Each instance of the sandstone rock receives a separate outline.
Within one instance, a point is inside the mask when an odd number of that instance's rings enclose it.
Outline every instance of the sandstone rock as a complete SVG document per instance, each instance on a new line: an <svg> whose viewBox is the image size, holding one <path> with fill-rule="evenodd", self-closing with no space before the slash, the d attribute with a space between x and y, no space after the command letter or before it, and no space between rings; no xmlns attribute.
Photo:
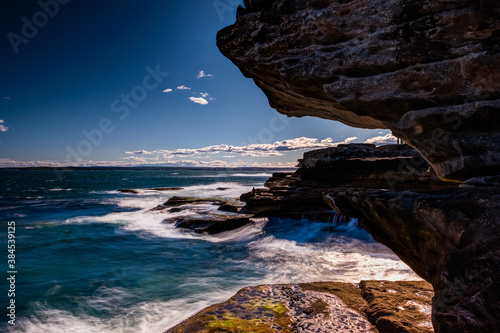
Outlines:
<svg viewBox="0 0 500 333"><path fill-rule="evenodd" d="M453 189L429 192L388 191L361 189L332 189L326 197L331 207L342 214L358 218L359 225L371 233L376 240L388 246L421 277L432 283L436 294L433 300L433 322L436 332L500 332L500 321L497 315L500 311L500 272L498 268L500 264L500 188L473 188Z"/></svg>
<svg viewBox="0 0 500 333"><path fill-rule="evenodd" d="M300 160L299 171L303 183L314 181L322 187L334 187L345 186L371 188L404 189L424 189L457 187L457 185L444 182L437 177L436 173L431 170L427 162L414 149L407 145L390 145L378 147L368 144L344 144L336 147L323 149L304 153L304 158Z"/></svg>
<svg viewBox="0 0 500 333"><path fill-rule="evenodd" d="M369 319L376 327L381 332L433 332L431 320L431 302L433 295L433 291L431 285L427 283L418 281L361 281L360 286L363 298L367 301L368 305L365 311Z"/></svg>
<svg viewBox="0 0 500 333"><path fill-rule="evenodd" d="M328 215L334 215L335 213L328 213L331 209L322 198L324 189L308 186L304 186L301 182L300 174L295 173L274 173L272 177L265 183L266 188L258 189L242 195L239 199L247 203L240 212L252 214L256 216L275 216L314 219L314 215L319 215L325 218L324 213Z"/></svg>
<svg viewBox="0 0 500 333"><path fill-rule="evenodd" d="M429 311L432 292L429 284L422 282L362 281L360 285L346 283L328 282L308 283L296 285L267 285L244 288L228 301L206 308L185 321L170 329L165 333L204 332L284 332L351 332L392 333L396 332L427 333L431 332ZM380 311L381 306L386 312Z"/></svg>
<svg viewBox="0 0 500 333"><path fill-rule="evenodd" d="M478 177L470 180L461 186L439 180L426 163L405 163L418 160L413 151L403 144L384 148L356 144L305 153L299 170L292 174L274 174L265 185L269 187L241 196L248 203L245 208L263 215L290 212L297 206L300 211L318 205L319 196L324 194L329 206L342 216L358 217L359 225L371 233L376 240L388 246L421 277L432 283L436 291L433 307L433 321L437 332L458 332L495 331L499 329L499 322L495 315L499 310L500 272L497 268L500 264L500 196L499 177ZM387 324L387 317L380 322L382 326Z"/></svg>
<svg viewBox="0 0 500 333"><path fill-rule="evenodd" d="M194 204L213 203L220 204L224 202L221 199L217 198L208 198L188 197L174 196L162 205L169 207L182 205L187 204Z"/></svg>
<svg viewBox="0 0 500 333"><path fill-rule="evenodd" d="M262 9L271 4L274 0L244 0L244 3L245 7L239 6L238 5L237 12L237 17L254 12L262 10Z"/></svg>
<svg viewBox="0 0 500 333"><path fill-rule="evenodd" d="M403 138L419 151L441 178L462 181L471 177L495 175L500 167L500 133L497 125L500 119L500 8L495 0L458 0L454 1L432 0L355 0L347 1L325 0L279 0L266 2L258 1L247 3L247 10L240 11L235 24L220 31L217 37L218 48L248 77L252 78L267 96L272 107L289 116L312 116L340 121L351 126L365 128L389 128L397 136Z"/></svg>
<svg viewBox="0 0 500 333"><path fill-rule="evenodd" d="M223 211L231 212L235 213L239 213L245 205L245 203L240 201L227 201L218 208L218 210Z"/></svg>
<svg viewBox="0 0 500 333"><path fill-rule="evenodd" d="M160 211L168 208L180 206L190 204L204 204L211 203L217 205L221 205L225 202L219 198L204 198L190 197L178 196L174 196L167 201L163 204L159 205L151 210L154 211Z"/></svg>
<svg viewBox="0 0 500 333"><path fill-rule="evenodd" d="M341 214L358 218L361 225L379 241L387 245L421 276L431 282L436 292L433 302L433 322L436 332L500 332L499 306L500 256L500 191L497 185L500 166L500 8L496 0L386 0L277 0L255 10L240 12L235 24L220 31L217 37L219 49L265 92L272 107L289 116L312 116L339 121L351 126L363 128L386 128L416 148L432 169L428 171L425 163L418 164L419 156L393 156L375 160L365 156L372 148L360 146L353 150L355 158L347 151L326 151L311 153L297 173L302 178L289 189L295 191L308 186L307 193L322 192L330 185L327 198L332 208ZM270 200L287 189L270 190L258 194L265 200ZM444 184L436 179L463 182L461 190ZM383 185L382 178L396 179L401 176L394 186ZM409 167L394 169L397 164Z"/></svg>
<svg viewBox="0 0 500 333"><path fill-rule="evenodd" d="M303 159L299 159L299 168L314 168L319 160L325 161L368 158L388 158L411 157L420 157L420 154L413 148L407 145L400 144L394 145L387 145L378 147L373 144L357 144L341 144L335 147L316 150L305 152Z"/></svg>
<svg viewBox="0 0 500 333"><path fill-rule="evenodd" d="M323 196L331 187L353 187L399 189L432 189L457 188L458 185L441 181L414 149L406 145L391 145L379 148L369 144L347 144L336 147L306 152L300 162L300 168L294 173L275 173L265 183L266 188L260 189L242 195L240 199L246 203L242 211L260 216L285 216L299 218L306 218L318 221L333 221L340 222L346 220L331 212L331 208L324 201Z"/></svg>
<svg viewBox="0 0 500 333"><path fill-rule="evenodd" d="M254 215L235 215L206 214L202 215L173 217L162 220L165 223L169 223L174 224L178 228L190 229L198 233L216 234L219 233L236 229L241 227L247 224L252 223L251 219Z"/></svg>

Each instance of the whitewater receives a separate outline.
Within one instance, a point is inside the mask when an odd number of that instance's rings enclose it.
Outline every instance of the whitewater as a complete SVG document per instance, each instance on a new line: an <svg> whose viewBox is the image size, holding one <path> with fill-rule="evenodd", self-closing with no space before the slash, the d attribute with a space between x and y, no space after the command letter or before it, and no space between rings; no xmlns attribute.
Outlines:
<svg viewBox="0 0 500 333"><path fill-rule="evenodd" d="M357 282L366 279L413 280L420 279L386 247L373 241L370 235L358 227L355 218L344 224L281 218L258 218L254 223L232 231L214 235L195 234L161 222L168 217L217 210L217 206L206 204L193 205L175 213L150 210L174 196L190 196L204 198L234 199L256 187L261 187L272 172L255 171L176 170L76 170L60 172L33 170L0 170L0 212L2 216L1 247L7 249L7 222L16 223L16 327L8 324L7 310L2 310L0 331L29 333L108 332L162 332L207 306L226 300L243 287L251 285L327 281ZM4 280L1 295L2 309L6 309L8 284ZM161 187L183 187L175 191L156 191L147 189ZM135 189L138 193L121 193L117 189Z"/></svg>

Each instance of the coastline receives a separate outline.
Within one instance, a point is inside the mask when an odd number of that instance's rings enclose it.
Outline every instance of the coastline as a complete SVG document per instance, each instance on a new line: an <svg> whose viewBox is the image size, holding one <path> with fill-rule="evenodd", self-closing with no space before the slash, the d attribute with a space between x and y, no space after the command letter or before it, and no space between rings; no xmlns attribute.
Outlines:
<svg viewBox="0 0 500 333"><path fill-rule="evenodd" d="M126 171L78 171L63 173L61 179L52 171L0 171L7 191L1 198L5 214L16 224L17 243L22 244L29 238L30 245L19 247L19 279L27 282L16 298L16 332L52 332L76 330L102 333L147 331L160 332L209 305L223 301L245 286L279 283L284 284L330 280L357 281L361 279L415 279L415 274L384 246L377 243L353 221L347 224L306 220L288 217L271 218L257 217L241 228L210 234L176 227L174 219L189 216L193 218L227 215L209 200L227 201L258 188L272 175L268 172L196 171ZM189 202L181 197L204 199ZM121 188L134 191L117 191Z"/></svg>
<svg viewBox="0 0 500 333"><path fill-rule="evenodd" d="M210 306L164 332L166 333L199 332L334 332L411 332L433 332L431 317L431 304L434 293L430 283L423 281L362 281L358 283L334 282L319 282L248 287L241 290L226 302ZM417 156L413 149L405 145L397 145L378 147L365 144L345 144L337 147L307 152L299 162L300 168L294 172L276 172L266 182L264 188L257 188L239 197L245 204L239 214L253 214L257 217L285 217L328 223L334 228L349 224L352 220L338 213L338 208L331 203L332 198L327 195L335 189L346 190L359 188L360 183L367 186L364 191L372 187L389 187L388 176L399 172L397 168L403 160L410 160ZM426 173L425 166L411 170L401 178L399 174L398 188L436 188L450 189L450 185L439 180L435 175ZM321 303L321 311L315 313L311 309ZM359 167L366 162L366 167Z"/></svg>

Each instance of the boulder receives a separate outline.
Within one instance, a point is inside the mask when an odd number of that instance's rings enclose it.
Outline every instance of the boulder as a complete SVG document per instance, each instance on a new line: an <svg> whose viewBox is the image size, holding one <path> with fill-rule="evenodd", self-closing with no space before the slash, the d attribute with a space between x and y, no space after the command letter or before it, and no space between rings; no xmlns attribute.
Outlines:
<svg viewBox="0 0 500 333"><path fill-rule="evenodd" d="M138 190L132 189L117 189L116 191L123 193L138 194L139 192Z"/></svg>
<svg viewBox="0 0 500 333"><path fill-rule="evenodd" d="M163 187L159 188L149 188L146 190L157 191L175 191L184 190L184 188L180 187Z"/></svg>
<svg viewBox="0 0 500 333"><path fill-rule="evenodd" d="M245 205L245 203L241 201L228 201L224 203L218 208L218 210L223 211L235 213L240 213L240 212Z"/></svg>
<svg viewBox="0 0 500 333"><path fill-rule="evenodd" d="M192 197L178 196L174 196L164 203L150 210L159 211L169 208L174 207L178 207L183 205L206 204L222 205L225 202L219 198L204 198Z"/></svg>
<svg viewBox="0 0 500 333"><path fill-rule="evenodd" d="M253 222L251 221L252 215L233 215L211 214L206 214L202 215L173 217L171 217L163 220L162 222L165 223L175 224L175 227L192 230L197 233L215 234L236 229Z"/></svg>
<svg viewBox="0 0 500 333"><path fill-rule="evenodd" d="M117 189L118 192L124 193L139 194L140 192L140 190L157 191L177 191L182 190L185 188L177 187L164 187L160 188L156 188L138 189Z"/></svg>

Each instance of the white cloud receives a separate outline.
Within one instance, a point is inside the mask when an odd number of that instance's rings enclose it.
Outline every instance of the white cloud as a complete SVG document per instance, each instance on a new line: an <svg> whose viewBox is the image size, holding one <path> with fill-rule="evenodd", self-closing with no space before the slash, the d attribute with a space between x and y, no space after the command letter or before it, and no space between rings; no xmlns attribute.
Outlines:
<svg viewBox="0 0 500 333"><path fill-rule="evenodd" d="M208 103L208 102L205 98L201 97L189 97L189 101L190 100L195 103L202 105L207 105Z"/></svg>
<svg viewBox="0 0 500 333"><path fill-rule="evenodd" d="M4 124L4 120L1 120L0 118L0 132L7 132L9 129L10 128L3 125Z"/></svg>
<svg viewBox="0 0 500 333"><path fill-rule="evenodd" d="M149 151L145 150L127 151L125 157L118 161L72 161L68 164L68 161L15 161L7 159L0 159L0 167L15 167L44 166L61 167L70 165L75 166L135 166L140 165L194 167L214 167L218 166L227 167L274 167L281 166L292 167L296 165L297 154L303 151L332 147L351 142L358 138L352 137L348 138L341 142L335 142L331 137L323 140L315 138L300 137L268 143L261 143L243 144L236 146L224 144L214 145L197 148L185 148L173 150L159 150ZM268 160L254 160L254 158L271 158ZM276 161L272 157L280 157L281 162ZM288 155L294 161L285 161ZM220 159L231 159L226 161Z"/></svg>
<svg viewBox="0 0 500 333"><path fill-rule="evenodd" d="M183 85L176 87L176 90L190 90L193 88L189 87L185 86L186 85Z"/></svg>
<svg viewBox="0 0 500 333"><path fill-rule="evenodd" d="M384 136L379 136L368 139L363 143L366 143L378 145L382 145L395 144L397 143L397 137L396 137L391 134L387 134Z"/></svg>
<svg viewBox="0 0 500 333"><path fill-rule="evenodd" d="M200 93L201 97L206 98L210 95L207 93Z"/></svg>
<svg viewBox="0 0 500 333"><path fill-rule="evenodd" d="M168 93L173 91L173 89L169 88L162 91L165 93Z"/></svg>
<svg viewBox="0 0 500 333"><path fill-rule="evenodd" d="M228 162L220 160L207 161L185 160L153 160L142 157L130 156L120 161L81 161L70 163L63 161L18 161L6 158L0 159L0 167L6 168L29 167L50 167L61 168L69 166L80 167L116 166L119 167L131 167L141 165L171 167L294 167L297 162L258 162L254 161L248 162L238 160L234 162Z"/></svg>
<svg viewBox="0 0 500 333"><path fill-rule="evenodd" d="M166 158L170 158L174 156L190 156L199 158L200 155L213 154L219 154L219 153L243 156L258 157L264 157L283 156L285 152L316 149L334 147L340 144L345 144L353 141L357 139L356 137L350 137L341 142L333 142L333 138L327 138L323 140L312 138L301 137L299 138L289 139L267 144L251 144L239 146L236 146L224 144L208 146L200 148L192 149L162 150L153 151L154 154L161 154ZM131 152L127 152L129 155Z"/></svg>
<svg viewBox="0 0 500 333"><path fill-rule="evenodd" d="M50 160L46 161L18 161L6 158L2 158L4 159L0 159L0 167L6 168L23 167L57 167L78 166L82 167L103 166L132 166L135 164L125 164L121 161L91 161L93 160L85 161L72 162L64 161L54 161Z"/></svg>
<svg viewBox="0 0 500 333"><path fill-rule="evenodd" d="M127 151L126 154L135 155L150 155L154 153L152 152L151 152L144 150L140 150L138 151Z"/></svg>
<svg viewBox="0 0 500 333"><path fill-rule="evenodd" d="M211 74L206 74L204 70L202 70L198 73L197 78L198 79L200 79L206 77L213 77L213 75Z"/></svg>

